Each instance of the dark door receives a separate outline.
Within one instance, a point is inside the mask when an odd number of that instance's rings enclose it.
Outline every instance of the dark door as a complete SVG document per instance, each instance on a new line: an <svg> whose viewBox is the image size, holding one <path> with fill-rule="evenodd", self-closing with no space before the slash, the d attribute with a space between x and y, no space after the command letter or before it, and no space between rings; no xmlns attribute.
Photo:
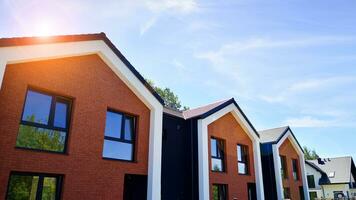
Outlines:
<svg viewBox="0 0 356 200"><path fill-rule="evenodd" d="M248 183L248 200L257 200L256 191L256 184L254 183Z"/></svg>
<svg viewBox="0 0 356 200"><path fill-rule="evenodd" d="M124 186L124 200L143 200L147 199L147 176L143 175L139 175L127 174L125 175Z"/></svg>

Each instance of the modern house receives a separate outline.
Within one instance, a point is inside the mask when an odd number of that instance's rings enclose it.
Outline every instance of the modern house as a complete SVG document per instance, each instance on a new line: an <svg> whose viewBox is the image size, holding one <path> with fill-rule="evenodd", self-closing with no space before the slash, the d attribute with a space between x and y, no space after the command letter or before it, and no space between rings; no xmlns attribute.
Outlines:
<svg viewBox="0 0 356 200"><path fill-rule="evenodd" d="M324 196L323 194L321 185L326 184L330 182L326 173L313 163L307 160L306 160L305 164L306 168L307 182L308 182L309 194L310 200L313 200L323 198Z"/></svg>
<svg viewBox="0 0 356 200"><path fill-rule="evenodd" d="M230 200L244 199L253 200L257 199L264 200L262 173L260 157L259 140L259 135L233 98L197 108L182 112L168 109L164 109L163 130L162 165L162 199L168 200L173 199L183 199L206 200L210 199L217 200Z"/></svg>
<svg viewBox="0 0 356 200"><path fill-rule="evenodd" d="M309 199L306 176L303 151L289 127L285 127L258 132L233 98L185 111L178 111L165 107L163 100L110 41L104 33L94 34L41 37L11 38L0 39L0 198L9 200L18 199L49 199L54 200L65 199L176 200L256 200ZM352 161L351 170L354 176L355 167Z"/></svg>
<svg viewBox="0 0 356 200"><path fill-rule="evenodd" d="M352 157L337 157L335 158L326 158L324 159L320 158L316 160L308 160L307 162L310 166L314 166L321 170L324 175L315 188L319 197L330 199L335 198L341 198L345 197L349 198L356 197L356 168ZM308 176L308 182L312 174L315 178L313 169L309 168L306 168Z"/></svg>
<svg viewBox="0 0 356 200"><path fill-rule="evenodd" d="M288 126L260 131L259 131L261 142L261 151L262 161L263 177L265 196L265 200L297 199L304 200L308 200L309 198L305 169L305 163L304 154L302 149L290 128Z"/></svg>
<svg viewBox="0 0 356 200"><path fill-rule="evenodd" d="M142 77L103 33L96 34L59 36L39 38L33 37L0 39L0 186L0 199L144 199L157 200L161 199L161 154L163 101L145 81Z"/></svg>

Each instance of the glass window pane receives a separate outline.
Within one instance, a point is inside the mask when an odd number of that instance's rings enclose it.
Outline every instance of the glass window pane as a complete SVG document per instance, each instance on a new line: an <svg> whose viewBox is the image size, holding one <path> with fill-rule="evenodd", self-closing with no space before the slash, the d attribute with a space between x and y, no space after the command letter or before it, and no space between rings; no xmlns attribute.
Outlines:
<svg viewBox="0 0 356 200"><path fill-rule="evenodd" d="M105 132L105 136L108 136L117 138L121 138L121 133L122 119L122 115L117 113L110 112L108 111L106 115L106 121Z"/></svg>
<svg viewBox="0 0 356 200"><path fill-rule="evenodd" d="M240 145L237 145L237 153L238 161L242 161L242 151L240 150L242 150Z"/></svg>
<svg viewBox="0 0 356 200"><path fill-rule="evenodd" d="M213 185L213 189L212 187L213 191L212 194L213 192L213 200L219 200L219 189L217 185Z"/></svg>
<svg viewBox="0 0 356 200"><path fill-rule="evenodd" d="M124 136L125 140L132 140L133 123L133 118L129 117L126 117L125 120L125 129Z"/></svg>
<svg viewBox="0 0 356 200"><path fill-rule="evenodd" d="M212 170L215 171L223 171L223 161L220 159L218 159L212 158L211 163L212 161Z"/></svg>
<svg viewBox="0 0 356 200"><path fill-rule="evenodd" d="M246 164L244 163L238 163L238 173L241 174L246 174L246 170L247 172L246 168Z"/></svg>
<svg viewBox="0 0 356 200"><path fill-rule="evenodd" d="M211 156L217 157L218 156L217 153L217 140L212 138L211 141Z"/></svg>
<svg viewBox="0 0 356 200"><path fill-rule="evenodd" d="M54 125L56 127L65 128L67 127L66 123L67 117L67 104L59 102L57 102L55 108Z"/></svg>
<svg viewBox="0 0 356 200"><path fill-rule="evenodd" d="M53 130L40 128L29 126L24 125L20 125L19 131L16 142L16 146L19 147L29 148L33 149L46 150L50 151L63 152L64 150L66 136L66 132L57 131Z"/></svg>
<svg viewBox="0 0 356 200"><path fill-rule="evenodd" d="M132 160L133 145L129 143L125 143L114 141L108 140L104 140L103 155L103 157L107 158L111 158L125 160Z"/></svg>
<svg viewBox="0 0 356 200"><path fill-rule="evenodd" d="M56 198L56 186L57 178L53 177L44 177L43 183L42 194L42 200L55 200Z"/></svg>
<svg viewBox="0 0 356 200"><path fill-rule="evenodd" d="M29 90L27 94L25 105L23 113L22 120L27 121L34 122L47 125L49 117L51 105L52 97L50 96L39 93Z"/></svg>
<svg viewBox="0 0 356 200"><path fill-rule="evenodd" d="M37 176L16 175L11 175L10 179L8 192L7 197L8 200L20 200L24 199L29 200L35 200L36 198L36 194L38 186L39 177Z"/></svg>

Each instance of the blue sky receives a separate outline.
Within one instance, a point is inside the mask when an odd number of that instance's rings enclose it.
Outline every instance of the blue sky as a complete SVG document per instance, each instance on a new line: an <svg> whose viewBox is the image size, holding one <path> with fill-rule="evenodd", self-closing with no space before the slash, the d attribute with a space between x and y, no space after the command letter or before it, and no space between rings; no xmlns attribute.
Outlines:
<svg viewBox="0 0 356 200"><path fill-rule="evenodd" d="M286 125L290 125L301 144L314 149L323 157L351 155L356 158L355 142L356 138L356 25L356 2L351 0L331 1L317 0L313 1L301 0L272 0L268 1L246 0L207 1L193 0L141 0L121 1L115 0L101 1L49 0L45 1L9 0L1 0L0 5L0 37L27 36L45 34L65 34L105 32L136 68L146 77L155 81L157 85L170 88L178 94L183 104L194 107L227 98L234 97L258 130Z"/></svg>

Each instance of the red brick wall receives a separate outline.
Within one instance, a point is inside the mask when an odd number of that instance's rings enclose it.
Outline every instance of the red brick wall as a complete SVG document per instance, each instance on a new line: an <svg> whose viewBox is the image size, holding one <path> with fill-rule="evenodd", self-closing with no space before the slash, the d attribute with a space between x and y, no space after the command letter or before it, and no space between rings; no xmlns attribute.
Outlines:
<svg viewBox="0 0 356 200"><path fill-rule="evenodd" d="M293 200L298 200L300 199L299 190L299 186L302 186L302 183L299 159L297 152L292 145L289 139L286 139L279 148L279 151L280 155L286 156L286 161L288 173L288 179L283 179L283 187L288 187L290 188L291 198ZM292 159L296 159L298 160L298 164L299 180L297 181L296 182L293 178L293 174Z"/></svg>
<svg viewBox="0 0 356 200"><path fill-rule="evenodd" d="M0 199L4 199L10 171L14 170L19 171L40 172L64 174L64 180L62 192L62 199L122 199L124 174L128 173L137 174L147 174L149 121L150 111L138 98L114 73L97 55L83 56L7 65L0 96ZM62 95L74 97L68 144L68 155L32 151L15 149L15 145L26 92L28 85L40 88ZM138 121L136 147L136 163L107 160L102 160L106 111L108 107L139 116Z"/></svg>
<svg viewBox="0 0 356 200"><path fill-rule="evenodd" d="M210 145L210 140L209 143L209 165L210 171L209 175L210 185L210 195L212 198L212 184L228 184L228 200L235 198L240 199L248 199L247 183L251 182L255 182L254 164L253 153L253 147L251 139L249 138L247 134L242 128L231 113L225 115L219 119L208 126L209 141L212 136L217 138L225 140L225 160L226 172L223 173L219 172L211 172ZM239 175L237 169L237 144L247 145L249 153L249 175Z"/></svg>

